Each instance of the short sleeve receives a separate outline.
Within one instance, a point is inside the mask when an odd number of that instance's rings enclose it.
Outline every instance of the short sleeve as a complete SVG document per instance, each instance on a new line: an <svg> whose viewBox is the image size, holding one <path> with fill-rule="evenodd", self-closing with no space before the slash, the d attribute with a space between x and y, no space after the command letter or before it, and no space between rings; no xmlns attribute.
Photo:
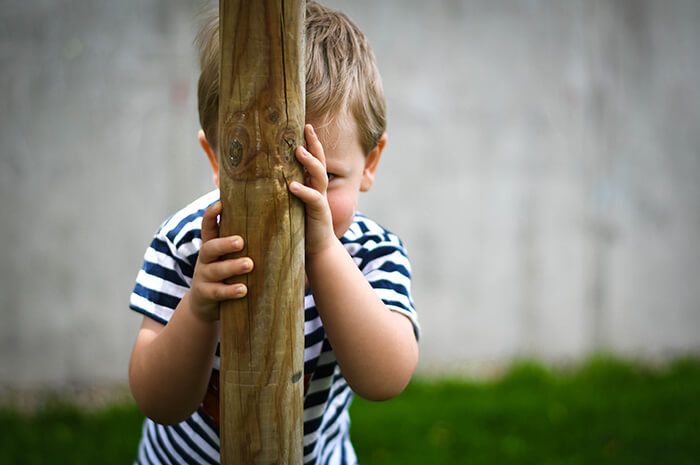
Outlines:
<svg viewBox="0 0 700 465"><path fill-rule="evenodd" d="M358 265L367 280L387 307L391 310L402 314L409 318L413 326L416 339L420 339L420 327L411 292L411 265L405 247L398 237L390 233L374 236L373 240L365 240L362 249L357 258L360 259Z"/></svg>
<svg viewBox="0 0 700 465"><path fill-rule="evenodd" d="M145 252L143 266L137 275L135 287L130 297L130 308L163 324L167 324L180 301L190 287L193 269L187 257L181 255L169 237L160 229Z"/></svg>
<svg viewBox="0 0 700 465"><path fill-rule="evenodd" d="M143 266L137 275L135 287L130 297L130 308L163 324L168 322L180 301L191 287L192 278L201 243L201 225L203 214L208 207L219 199L219 190L214 190L198 198L164 221L156 233L150 245L145 252Z"/></svg>

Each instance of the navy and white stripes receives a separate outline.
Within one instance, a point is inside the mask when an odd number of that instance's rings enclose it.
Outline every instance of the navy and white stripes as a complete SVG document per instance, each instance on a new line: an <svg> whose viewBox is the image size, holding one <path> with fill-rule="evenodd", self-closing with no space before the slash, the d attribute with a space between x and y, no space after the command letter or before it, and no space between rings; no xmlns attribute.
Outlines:
<svg viewBox="0 0 700 465"><path fill-rule="evenodd" d="M304 410L304 464L309 465L348 465L358 463L350 439L350 421L348 411L353 395L341 372L316 309L312 294L305 295L305 340L304 361L305 387ZM201 220L206 208L219 199L219 191L213 191L195 201L175 214L162 224L145 254L143 267L137 277L135 287L130 299L130 308L163 324L167 324L180 300L189 289L201 242ZM356 214L352 225L340 240L387 307L408 317L413 324L416 337L419 338L419 327L411 294L411 273L409 260L400 239L363 215ZM160 425L146 418L136 464L219 464L219 444L218 429L211 418L200 409L186 420L176 425ZM218 348L212 373L217 374L219 361Z"/></svg>

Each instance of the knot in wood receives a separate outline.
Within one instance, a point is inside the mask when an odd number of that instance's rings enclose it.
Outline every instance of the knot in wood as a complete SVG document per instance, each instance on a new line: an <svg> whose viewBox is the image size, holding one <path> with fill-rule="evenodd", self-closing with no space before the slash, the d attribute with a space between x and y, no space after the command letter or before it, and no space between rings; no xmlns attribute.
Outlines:
<svg viewBox="0 0 700 465"><path fill-rule="evenodd" d="M243 145L239 140L234 138L230 141L229 148L228 157L230 162L232 166L237 167L240 163L242 159L243 155Z"/></svg>
<svg viewBox="0 0 700 465"><path fill-rule="evenodd" d="M293 158L293 154L297 144L295 132L291 130L287 130L282 134L280 143L282 151L286 153L285 157L288 162Z"/></svg>
<svg viewBox="0 0 700 465"><path fill-rule="evenodd" d="M266 112L267 118L270 123L274 124L278 123L278 122L280 118L280 112L274 107L267 107Z"/></svg>

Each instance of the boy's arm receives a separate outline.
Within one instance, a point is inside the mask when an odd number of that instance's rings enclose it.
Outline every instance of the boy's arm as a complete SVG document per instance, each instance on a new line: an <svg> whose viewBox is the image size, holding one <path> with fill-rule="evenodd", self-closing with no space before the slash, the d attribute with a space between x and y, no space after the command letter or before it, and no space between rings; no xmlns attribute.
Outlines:
<svg viewBox="0 0 700 465"><path fill-rule="evenodd" d="M344 376L354 391L361 396L370 400L385 400L400 394L408 383L416 367L418 359L418 348L412 324L408 318L387 308L356 265L340 241L336 240L331 246L316 254L307 257L306 267L318 311Z"/></svg>
<svg viewBox="0 0 700 465"><path fill-rule="evenodd" d="M217 202L205 212L202 222L202 242L190 289L180 301L167 325L163 325L145 316L133 349L129 369L129 378L132 394L144 414L158 423L176 423L189 417L197 408L204 397L210 376L219 334L219 314L218 305L221 300L244 297L247 289L241 284L228 285L223 283L224 279L250 272L253 266L252 260L245 258L220 260L222 256L242 250L244 241L238 236L218 238L217 216L221 211L221 204Z"/></svg>
<svg viewBox="0 0 700 465"><path fill-rule="evenodd" d="M189 417L197 408L204 397L210 376L218 337L218 322L204 322L194 316L191 310L188 293L183 298L166 326L148 317L144 317L132 353L129 369L129 378L132 394L143 413L158 423L167 424L177 423Z"/></svg>
<svg viewBox="0 0 700 465"><path fill-rule="evenodd" d="M311 126L307 125L304 130L309 152L300 146L296 152L297 158L307 170L309 177L309 186L294 182L290 184L290 191L306 204L306 270L319 314L344 376L355 392L369 400L384 400L399 394L405 387L413 374L418 360L418 348L412 325L408 318L387 308L370 285L334 233L330 209L326 195L328 183L323 148Z"/></svg>

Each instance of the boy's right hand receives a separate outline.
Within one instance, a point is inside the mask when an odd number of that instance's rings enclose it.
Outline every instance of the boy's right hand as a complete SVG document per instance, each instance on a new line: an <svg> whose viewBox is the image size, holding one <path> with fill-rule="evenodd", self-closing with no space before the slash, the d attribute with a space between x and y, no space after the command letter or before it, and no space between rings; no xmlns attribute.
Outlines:
<svg viewBox="0 0 700 465"><path fill-rule="evenodd" d="M243 250L244 244L243 239L239 236L219 237L219 226L216 218L222 212L222 205L219 200L205 211L202 222L201 235L202 242L194 272L190 293L191 310L195 316L204 321L214 321L219 320L219 303L225 300L241 298L247 294L247 287L243 284L225 284L224 280L250 272L254 265L252 260L248 257L222 259L223 256Z"/></svg>

